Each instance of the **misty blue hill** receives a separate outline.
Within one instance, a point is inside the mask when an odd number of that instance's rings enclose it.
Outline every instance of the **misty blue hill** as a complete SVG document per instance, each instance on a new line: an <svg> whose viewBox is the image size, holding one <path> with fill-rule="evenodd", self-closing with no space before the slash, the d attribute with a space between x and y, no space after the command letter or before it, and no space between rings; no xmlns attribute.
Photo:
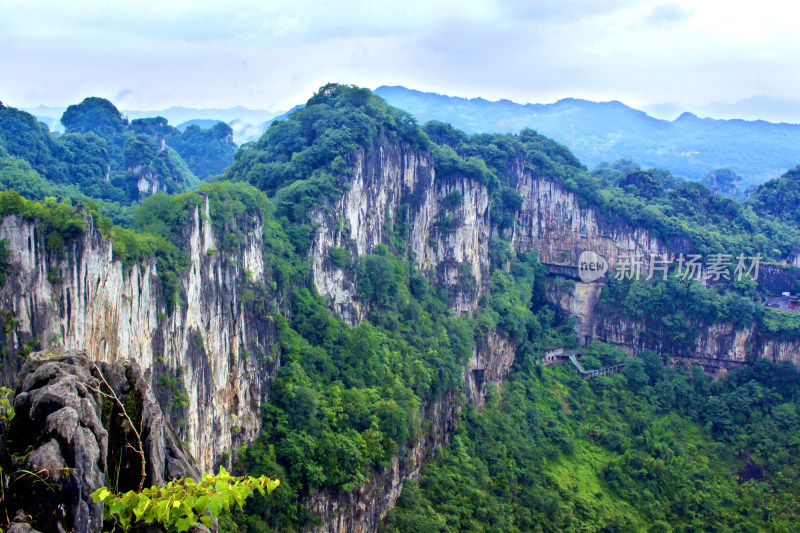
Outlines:
<svg viewBox="0 0 800 533"><path fill-rule="evenodd" d="M200 108L191 108L179 106L173 106L167 109L159 110L121 110L129 119L144 118L158 116L166 117L170 123L179 124L192 120L203 119L229 123L237 119L253 124L262 123L282 113L265 110L251 109L241 106L237 106L230 108L210 108L206 109Z"/></svg>
<svg viewBox="0 0 800 533"><path fill-rule="evenodd" d="M687 112L672 121L660 120L617 101L597 102L571 98L563 99L551 104L519 104L508 100L490 101L480 98L468 99L418 91L399 86L383 86L373 91L392 105L410 112L422 123L432 120L446 122L468 133L517 132L528 127L567 146L588 167L621 159L631 159L646 167L666 168L675 174L692 179L701 179L715 168L731 168L742 177L744 185L763 182L780 175L800 162L800 125L754 121L700 118Z"/></svg>
<svg viewBox="0 0 800 533"><path fill-rule="evenodd" d="M230 108L193 108L178 106L173 106L167 109L157 110L120 110L123 115L130 120L160 116L168 120L169 124L178 124L177 129L182 132L188 126L193 124L205 129L210 128L222 121L231 126L234 132L233 141L237 144L252 141L261 136L271 122L280 116L286 116L282 110L276 112L258 109L251 109L241 106L237 106ZM51 132L64 132L64 127L59 120L66 108L40 105L34 108L20 108L35 116L38 121L47 125Z"/></svg>
<svg viewBox="0 0 800 533"><path fill-rule="evenodd" d="M687 110L699 116L724 119L765 120L769 122L782 123L800 123L800 101L786 100L761 95L748 98L732 103L713 102L703 105L684 105L672 103L654 104L640 107L641 110L657 118L672 120Z"/></svg>
<svg viewBox="0 0 800 533"><path fill-rule="evenodd" d="M208 129L220 123L221 121L213 119L192 119L179 124L174 127L183 133L189 126L197 126L203 129Z"/></svg>
<svg viewBox="0 0 800 533"><path fill-rule="evenodd" d="M234 141L240 145L250 142L256 141L265 133L272 123L277 121L286 120L290 114L305 107L305 105L296 105L289 110L273 117L263 122L252 124L240 119L235 120L229 123L234 133Z"/></svg>

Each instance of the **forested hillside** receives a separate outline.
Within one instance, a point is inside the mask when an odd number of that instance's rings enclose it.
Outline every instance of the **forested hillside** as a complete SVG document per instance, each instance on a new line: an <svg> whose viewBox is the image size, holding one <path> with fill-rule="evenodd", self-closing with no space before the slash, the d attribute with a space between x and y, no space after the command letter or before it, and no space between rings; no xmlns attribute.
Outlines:
<svg viewBox="0 0 800 533"><path fill-rule="evenodd" d="M419 481L407 483L396 508L390 513L380 530L385 532L526 531L793 531L798 527L797 422L799 376L793 365L759 361L754 367L740 370L719 381L713 381L698 368L666 368L655 353L642 353L642 359L630 362L623 373L584 381L572 368L535 366L531 361L520 360L502 390L495 392L484 410L466 409L458 434L422 471ZM595 345L590 351L604 365L624 359L624 355Z"/></svg>
<svg viewBox="0 0 800 533"><path fill-rule="evenodd" d="M109 101L99 98L86 98L82 103L68 107L61 118L66 133L58 136L52 134L30 114L0 104L0 146L2 161L4 188L17 190L31 197L42 198L42 194L77 199L85 197L126 206L155 192L176 193L195 188L199 181L221 173L232 162L236 147L232 141L232 129L221 123L205 130L193 125L182 132L168 125L166 120L158 117L128 121ZM112 208L103 204L109 214L119 218Z"/></svg>
<svg viewBox="0 0 800 533"><path fill-rule="evenodd" d="M674 253L761 255L774 269L796 272L786 265L800 252L800 225L786 200L796 180L796 169L762 187L744 204L666 172L622 160L590 171L564 146L526 128L520 132L468 135L440 121L421 125L368 90L332 84L322 88L302 109L277 122L258 141L241 148L228 168L230 133L223 124L205 130L191 125L182 133L159 118L128 121L106 100L88 99L63 113L66 134L54 137L28 114L0 106L0 212L7 232L35 223L48 264L38 266L60 314L70 291L61 289L81 246L109 241L125 275L157 281L158 301L130 304L137 311L152 307L153 383L165 414L186 439L187 407L208 396L250 411L229 427L204 419L191 428L204 444L217 432L230 449L201 449L205 456L232 467L236 474L276 476L282 483L270 496L256 496L220 520L220 531L298 531L361 520L359 528L373 529L392 502L385 486L402 494L379 528L384 531L796 531L799 523L800 375L792 363L762 360L754 353L721 379L707 376L699 366L672 366L668 355L643 351L628 359L618 348L592 343L582 361L587 370L626 362L625 372L584 380L569 365L547 367L538 364L546 349L576 348L575 319L550 296L576 282L552 276L535 252L519 246L521 208L531 208L518 189L520 176L546 179L623 230L646 232ZM649 335L688 347L701 325L726 324L758 331L763 339L795 343L800 337L800 315L764 309L759 299L770 291L749 277L712 284L674 278L652 281L609 282L602 289L599 306L611 316L641 321ZM197 311L201 318L231 313L229 350L214 352L209 332L190 328L185 347L195 368L180 366L175 332L197 318L181 312L219 290L220 306ZM53 348L61 341L19 333L21 325L4 310L3 366L16 369L32 350ZM373 190L370 197L392 198L391 213L341 212L347 195L375 185L363 178L369 168L379 186L395 179L398 190ZM416 251L469 245L485 255L486 265L434 254L423 263ZM211 387L243 380L247 372L263 372L261 396ZM361 314L338 316L331 308L337 290L348 293ZM13 243L0 240L0 281L14 280L8 268ZM380 241L361 251L355 219ZM261 337L257 353L240 332ZM322 270L331 286L321 287L314 275ZM141 296L135 291L119 296L125 304ZM332 219L335 237L322 242ZM376 500L389 501L387 509L370 507Z"/></svg>

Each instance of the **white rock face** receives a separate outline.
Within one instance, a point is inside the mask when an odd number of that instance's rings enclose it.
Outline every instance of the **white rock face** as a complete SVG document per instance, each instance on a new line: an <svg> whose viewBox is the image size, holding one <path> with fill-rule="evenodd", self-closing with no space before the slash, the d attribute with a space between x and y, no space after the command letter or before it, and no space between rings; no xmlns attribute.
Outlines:
<svg viewBox="0 0 800 533"><path fill-rule="evenodd" d="M552 284L548 289L548 299L575 318L575 333L580 341L587 344L593 339L593 333L595 308L598 303L604 284L595 282L588 283L577 281L567 282L560 287ZM575 287L570 288L572 282Z"/></svg>
<svg viewBox="0 0 800 533"><path fill-rule="evenodd" d="M141 172L137 182L137 189L139 192L139 198L143 198L159 192L166 192L166 187L151 171L148 170Z"/></svg>
<svg viewBox="0 0 800 533"><path fill-rule="evenodd" d="M548 265L563 266L577 270L580 255L587 251L600 255L612 265L607 276L615 275L614 267L622 257L639 256L645 266L653 256L675 258L685 243L676 242L671 249L644 229L632 227L627 221L617 220L591 206L581 206L577 197L549 179L532 177L528 171L519 171L517 177L517 190L524 200L519 215L519 228L515 233L516 249L537 251L540 261ZM551 301L575 318L575 331L581 342L587 344L594 340L615 344L632 355L644 348L653 349L662 353L678 355L669 346L670 339L662 339L660 343L646 342L642 324L598 313L596 308L603 285L602 279L591 283L575 282L572 291L551 290L548 295ZM800 365L800 343L779 342L765 339L752 328L737 330L730 324L701 325L697 341L691 352L681 355L699 360L717 361L721 363L743 363L750 357L767 357L775 361L786 360ZM648 269L643 265L642 272L645 277Z"/></svg>
<svg viewBox="0 0 800 533"><path fill-rule="evenodd" d="M488 244L495 228L489 214L491 199L485 185L466 179L441 179L436 176L430 155L398 145L387 144L371 156L357 152L352 185L336 206L323 206L315 215L319 226L312 248L315 284L320 293L329 297L335 310L351 323L362 321L365 311L355 297L352 275L332 265L327 259L333 247L347 248L353 256L371 252L375 245L387 241L385 228L392 224L402 205L408 205L409 232L405 240L417 267L449 286L451 308L455 314L470 314L476 307L479 296L486 289L489 266ZM511 169L510 181L523 199L514 229L506 236L517 250L537 252L540 261L558 273L577 276L580 256L598 255L609 263L608 277L616 274L615 268L621 258L636 256L641 259L643 275L647 275L647 263L655 256L675 259L678 253L688 251L688 243L679 239L667 245L647 231L589 205L582 205L577 196L547 177L533 176L519 160ZM618 344L631 353L646 347L639 332L643 326L620 321L615 317L597 316L596 308L604 282L600 279L591 283L575 282L570 291L550 290L549 299L575 318L576 333L583 343L599 340ZM730 325L703 326L692 357L744 362L748 355L800 362L800 353L794 344L764 340L754 331L733 331ZM460 191L460 201L454 207L443 201L455 190ZM450 231L444 233L439 226L445 215L450 221Z"/></svg>
<svg viewBox="0 0 800 533"><path fill-rule="evenodd" d="M179 416L186 419L179 433L202 468L210 469L231 446L235 435L240 443L255 437L259 428L258 408L267 390L268 377L279 361L273 350L274 333L269 322L257 319L240 301L238 285L247 269L255 282L264 282L262 241L263 225L259 219L240 249L229 256L219 252L209 256L207 250L217 248L213 227L196 211L186 237L190 267L180 278L186 302L168 318L154 259L125 272L121 263L112 259L112 243L90 228L78 241L71 244L61 260L46 251L36 226L13 215L0 222L0 239L8 239L15 273L0 293L0 308L10 311L17 320L6 341L13 346L37 337L41 349L85 350L89 357L98 361L135 360L152 382L166 370L179 375L189 403ZM208 201L202 207L208 214Z"/></svg>
<svg viewBox="0 0 800 533"><path fill-rule="evenodd" d="M516 346L502 335L495 333L490 333L486 338L479 341L474 348L472 358L469 360L465 375L466 387L469 399L476 406L481 407L485 404L486 386L490 383L501 384L509 372L516 354Z"/></svg>
<svg viewBox="0 0 800 533"><path fill-rule="evenodd" d="M430 154L414 150L404 145L385 143L368 155L361 151L355 153L354 173L347 189L336 205L323 205L314 215L314 222L319 225L312 242L313 272L317 291L329 298L334 309L348 322L357 323L363 319L365 311L357 300L351 277L329 261L330 251L336 247L347 249L354 256L371 253L376 245L387 241L387 228L395 225L401 209L407 218L408 232L403 238L419 269L433 274L452 289L451 300L453 312L457 314L469 313L474 309L486 279L488 264L488 247L491 230L489 215L490 196L485 186L465 178L444 180L436 178ZM456 189L462 194L460 204L445 208L441 201ZM445 215L450 219L452 231L443 232L437 224ZM463 280L464 271L470 274L471 280Z"/></svg>
<svg viewBox="0 0 800 533"><path fill-rule="evenodd" d="M763 357L775 361L788 361L800 367L800 342L786 342L764 339L753 326L739 329L728 323L706 325L696 324L699 333L696 341L689 351L678 351L671 344L671 339L654 339L646 334L646 328L639 322L597 312L592 318L590 340L597 340L615 345L630 355L635 355L643 349L651 349L663 354L700 363L710 367L728 368L746 363L754 358Z"/></svg>
<svg viewBox="0 0 800 533"><path fill-rule="evenodd" d="M545 178L533 177L528 170L518 170L516 191L523 197L523 204L519 214L519 229L515 236L518 249L538 251L540 262L556 265L565 265L577 268L580 255L585 251L595 252L608 261L611 266L616 265L620 257L640 255L645 261L655 254L672 253L657 239L644 229L630 227L626 221L612 220L592 206L582 207L574 194L565 190L560 184Z"/></svg>
<svg viewBox="0 0 800 533"><path fill-rule="evenodd" d="M280 363L273 324L240 299L249 280L270 285L263 260L262 221L256 219L238 250L219 252L217 235L198 209L184 237L190 267L179 276L185 302L168 317L155 260L128 270L112 258L111 244L92 229L69 247L63 260L47 252L36 226L17 217L6 217L0 225L0 238L9 240L15 272L0 293L0 309L6 309L18 320L6 337L6 345L17 347L36 337L41 349L83 349L95 360L135 359L153 383L166 371L177 374L188 395L188 407L174 417L186 417L180 433L203 469L209 469L235 444L251 441L259 431L258 407L268 394L269 380ZM314 284L336 313L351 324L364 320L367 310L356 298L353 273L330 260L333 248L344 248L352 257L371 253L379 243L403 241L416 267L447 286L453 314L471 314L488 285L490 239L499 232L490 217L491 196L485 185L459 176L437 177L430 154L385 141L368 152L355 152L347 190L335 203L321 202L312 216L315 228L310 251ZM577 271L579 256L589 250L614 265L620 257L635 254L644 258L681 251L682 243L671 243L671 249L648 232L580 203L577 197L549 178L533 175L518 161L510 177L523 201L515 226L504 235L518 251L535 250L543 264ZM314 494L307 506L324 520L318 531L376 531L379 520L399 497L404 479L418 476L420 465L450 434L458 421L458 390L421 407L419 417L424 430L402 458L396 458L389 468L374 472L371 480L350 494ZM662 349L642 335L642 325L596 312L603 280L548 291L551 300L576 318L576 331L583 343L598 339L615 344L632 354L643 348ZM753 329L739 330L725 324L703 328L691 357L713 357L736 365L755 355L800 363L800 343L764 342ZM465 370L465 393L474 404L482 406L488 382L501 383L515 360L514 346L499 334L492 334L478 342Z"/></svg>

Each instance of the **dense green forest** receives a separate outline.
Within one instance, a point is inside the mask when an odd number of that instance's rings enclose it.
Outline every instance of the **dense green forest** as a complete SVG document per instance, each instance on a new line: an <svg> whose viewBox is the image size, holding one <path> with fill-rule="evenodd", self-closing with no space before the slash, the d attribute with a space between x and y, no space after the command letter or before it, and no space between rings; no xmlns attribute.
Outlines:
<svg viewBox="0 0 800 533"><path fill-rule="evenodd" d="M69 106L62 117L65 133L59 136L51 134L45 126L28 113L0 104L0 184L3 189L13 189L32 199L41 199L44 195L79 200L89 198L101 202L102 211L121 223L125 220L124 210L113 205L127 206L146 197L148 193L141 190L138 183L143 178L152 182L157 189L169 193L177 193L197 187L198 181L220 174L232 163L236 147L232 140L232 129L221 123L206 130L192 125L182 133L160 117L128 121L108 100L92 97L76 105Z"/></svg>
<svg viewBox="0 0 800 533"><path fill-rule="evenodd" d="M796 531L800 524L798 464L800 377L791 363L774 364L762 359L752 367L736 370L722 380L713 381L698 368L666 368L656 354L644 352L638 360L629 361L623 373L584 381L572 367L540 367L529 359L517 359L514 370L501 391L494 392L482 412L470 407L464 411L458 433L423 470L418 482L407 483L395 509L391 511L380 529L385 532L526 531ZM604 365L625 358L613 350L596 344L590 349Z"/></svg>
<svg viewBox="0 0 800 533"><path fill-rule="evenodd" d="M797 208L800 203L800 164L797 167L786 172L781 178L770 181L758 187L748 201L754 208L756 212L762 215L771 215L796 225L800 224L800 213Z"/></svg>
<svg viewBox="0 0 800 533"><path fill-rule="evenodd" d="M648 228L664 240L701 253L759 253L776 262L800 250L800 227L781 191L795 187L796 170L765 186L746 204L713 193L702 184L681 181L667 172L623 161L588 171L566 148L534 132L468 135L439 122L418 126L410 115L389 105L366 89L329 84L286 120L275 122L259 141L243 146L222 176L201 184L198 179L220 174L231 149L227 127L189 128L182 134L159 118L127 121L104 99L88 99L64 112L65 136L55 137L25 113L0 106L0 216L17 214L40 223L48 250L57 255L86 228L87 218L113 242L114 256L126 266L154 257L170 313L184 304L179 274L188 267L181 236L194 206L207 196L222 251L232 251L258 214L264 221L266 285L243 280L243 302L276 326L282 361L261 414L260 438L232 455L235 473L277 476L282 484L269 498L254 496L243 509L220 520L221 531L295 531L316 523L302 500L317 491L340 493L354 490L419 439L426 428L419 416L420 406L446 400L462 406L460 430L425 468L418 483L407 482L398 506L382 525L386 531L589 531L794 530L797 526L800 379L794 367L761 361L715 382L698 369L670 368L652 352L628 363L624 373L585 382L571 368L536 365L545 348L577 346L572 322L545 299L549 279L534 253L515 253L510 241L521 200L509 169L521 161L532 174L552 178L619 224ZM486 185L491 193L491 217L498 230L492 240L488 289L473 316L453 316L446 287L425 272L418 271L405 244L408 230L401 215L387 232L386 241L361 257L339 247L328 258L354 280L357 299L368 309L366 322L350 327L332 313L314 287L308 253L314 228L310 214L339 198L347 188L356 149L370 154L389 141L431 152L438 177L462 176ZM690 345L696 332L692 320L757 325L776 339L799 337L800 324L787 314L767 311L755 302L759 292L752 280L708 287L671 278L662 282L608 283L600 304L615 313L647 321L648 334L671 338L678 348ZM462 392L464 367L476 343L496 331L516 345L514 369L501 390L491 389L483 411L470 406ZM167 191L140 198L130 176L144 168L163 178ZM623 361L625 356L607 346L593 345L583 363L588 369Z"/></svg>

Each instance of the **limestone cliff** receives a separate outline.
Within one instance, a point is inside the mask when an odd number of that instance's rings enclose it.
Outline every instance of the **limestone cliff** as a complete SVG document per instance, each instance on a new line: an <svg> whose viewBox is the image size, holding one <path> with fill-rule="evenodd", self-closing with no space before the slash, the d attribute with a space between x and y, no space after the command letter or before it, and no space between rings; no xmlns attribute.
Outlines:
<svg viewBox="0 0 800 533"><path fill-rule="evenodd" d="M361 150L354 154L353 174L342 196L335 205L323 205L315 212L316 231L311 249L315 286L320 293L329 297L332 306L347 322L356 323L364 319L366 310L357 299L353 274L329 260L332 248L344 248L352 257L371 253L377 244L391 244L392 236L404 243L416 267L447 287L452 311L456 314L469 314L477 308L478 299L488 284L489 244L492 233L489 191L485 185L460 176L437 177L431 155L402 144L381 143L367 153ZM349 494L317 494L308 502L309 508L324 521L317 531L334 533L376 531L378 523L400 495L404 480L417 477L422 463L436 447L447 441L457 422L461 405L454 390L444 398L424 406L419 413L421 426L427 428L390 467L374 473L370 481ZM492 334L476 344L465 372L465 391L470 401L479 406L483 404L488 383L501 383L514 361L514 346L500 335Z"/></svg>
<svg viewBox="0 0 800 533"><path fill-rule="evenodd" d="M214 227L208 221L208 200L193 213L193 221L184 231L184 243L190 266L179 278L185 302L168 315L155 260L127 269L113 259L111 242L91 227L91 217L86 216L88 227L82 236L59 251L47 251L36 225L11 215L0 222L0 238L9 241L13 274L0 292L0 307L17 319L4 338L8 357L4 369L6 381L15 373L20 349L27 343L43 350L83 349L92 360L111 362L129 358L137 362L156 389L164 374L170 374L172 387L183 389L188 397L185 408L172 411L181 436L203 469L210 469L235 442L247 443L259 430L258 409L267 392L269 376L279 362L271 322L262 319L241 302L241 288L248 283L264 283L261 219L255 217L238 250L210 253L218 248ZM161 396L168 400L177 390Z"/></svg>
<svg viewBox="0 0 800 533"><path fill-rule="evenodd" d="M603 287L603 283L588 283L571 280L556 280L548 285L547 298L569 316L574 317L575 321L574 329L579 340L587 344L593 340L595 321L595 308L599 300Z"/></svg>
<svg viewBox="0 0 800 533"><path fill-rule="evenodd" d="M90 359L110 362L131 357L142 368L146 379L162 389L174 382L188 394L187 406L173 409L167 393L161 396L189 449L204 470L215 464L235 444L251 441L259 431L258 407L268 394L270 377L280 363L272 323L242 302L243 289L251 284L270 285L263 258L263 221L256 215L235 250L219 251L220 236L208 220L209 206L205 201L182 236L189 267L179 275L184 302L171 314L166 308L155 260L128 269L113 259L111 243L90 227L61 253L47 251L37 226L14 216L6 217L0 225L0 238L9 240L14 273L0 292L0 306L17 318L4 339L11 362L27 343L42 349L85 349ZM491 237L507 237L517 250L534 250L544 264L574 270L581 252L594 251L612 263L629 253L643 256L688 251L686 241L663 242L649 232L588 205L546 176L534 175L519 161L512 165L505 180L523 197L513 227L501 233L490 216L491 193L485 184L459 175L437 175L432 154L383 139L367 150L354 151L343 194L335 202L321 201L312 215L311 268L315 287L348 323L363 321L369 311L357 298L354 271L333 258L333 250L341 248L353 257L371 253L379 243L407 250L414 265L448 288L451 308L456 315L473 313L488 284ZM376 531L378 522L401 493L403 480L417 475L423 460L448 438L458 418L460 390L424 405L419 414L421 434L389 468L376 472L360 489L347 494L319 493L308 499L309 508L323 520L320 531ZM583 342L600 339L617 344L631 352L646 347L661 348L637 334L638 325L595 312L602 283L567 282L561 289L549 291L550 299L576 318L576 330ZM740 363L751 353L799 362L798 346L762 342L756 333L718 326L701 334L691 357L709 356ZM514 346L499 335L493 334L478 342L464 372L464 393L474 405L482 406L488 383L501 383L514 361Z"/></svg>
<svg viewBox="0 0 800 533"><path fill-rule="evenodd" d="M547 177L534 176L529 170L518 164L512 171L511 179L524 202L518 214L519 225L514 237L517 249L537 251L541 263L577 267L579 256L584 251L593 251L614 265L620 257L635 255L647 258L669 252L676 253L681 252L686 243L674 242L670 248L645 229L632 227L628 222L599 211L596 207L582 204L578 197Z"/></svg>
<svg viewBox="0 0 800 533"><path fill-rule="evenodd" d="M415 150L407 145L386 142L376 145L369 153L359 150L354 154L353 174L344 193L335 205L324 205L315 212L314 219L318 226L313 239L312 250L314 280L318 291L329 298L334 309L348 322L355 323L363 319L365 311L356 297L353 281L342 268L335 265L329 259L332 248L344 248L355 256L371 253L376 245L388 242L390 233L401 239L412 255L415 265L449 287L453 311L458 314L471 313L487 280L489 239L491 235L489 212L490 196L485 186L465 178L437 179L431 154ZM458 199L448 203L447 197Z"/></svg>
<svg viewBox="0 0 800 533"><path fill-rule="evenodd" d="M142 199L160 192L166 192L166 186L160 178L149 168L143 168L137 166L127 170L135 175L136 179L138 194L138 198Z"/></svg>
<svg viewBox="0 0 800 533"><path fill-rule="evenodd" d="M583 205L576 195L567 191L559 184L544 177L535 177L519 164L513 169L511 178L524 201L518 215L519 226L513 235L517 250L536 250L540 260L557 273L576 277L579 255L585 251L592 251L607 259L612 267L623 257L637 255L646 262L650 257L665 254L671 258L690 251L689 243L682 239L674 239L668 243L652 236L647 230L636 228L612 215L600 212L593 205ZM690 351L675 350L668 339L653 339L642 334L645 326L611 314L596 311L603 285L602 281L590 283L568 280L559 285L551 284L547 294L550 301L575 320L575 331L581 342L587 344L595 340L615 344L632 355L645 348L706 363L710 366L730 366L744 363L748 357L767 357L777 361L785 359L800 364L800 343L774 341L766 338L753 328L737 330L730 324L695 324L699 332L696 344ZM775 292L797 290L798 272L789 266L766 264L761 266L757 282L761 288Z"/></svg>
<svg viewBox="0 0 800 533"><path fill-rule="evenodd" d="M344 248L354 256L370 253L377 244L390 242L391 236L403 238L417 268L429 272L434 280L449 286L452 310L463 315L475 311L480 294L486 289L489 266L489 242L493 235L507 237L518 251L536 251L540 260L557 272L559 268L575 277L580 254L590 250L607 259L612 267L623 257L636 255L645 260L664 253L671 257L691 251L688 241L678 238L665 242L645 230L587 204L549 177L532 174L520 160L511 165L506 181L522 196L522 205L516 216L516 224L503 234L490 217L491 196L485 185L466 179L437 176L431 156L402 145L383 144L366 155L362 150L355 154L354 174L338 204L321 206L314 217L318 226L312 245L314 280L319 293L329 296L333 308L353 324L363 319L366 311L355 298L354 278L346 269L335 266L329 258L332 248ZM380 518L393 504L401 491L403 479L415 476L424 452L416 445L389 468L374 475L371 481L353 493L318 495L310 501L312 510L325 521L318 530L323 532L374 531ZM559 288L549 288L548 298L575 320L576 333L584 344L597 339L616 344L632 355L646 347L666 352L669 339L662 339L662 345L645 342L639 332L641 325L596 313L603 284L568 280ZM727 324L702 328L695 348L681 356L720 367L742 364L750 354L800 362L796 344L764 341L754 331L736 331ZM474 404L481 405L487 383L501 383L513 363L514 349L505 339L493 335L478 344L465 372L465 390ZM456 420L457 406L447 400L420 412L423 421ZM765 276L766 282L781 287L791 282L784 269ZM436 447L447 436L438 434L426 438ZM407 233L391 232L400 226L407 226Z"/></svg>
<svg viewBox="0 0 800 533"><path fill-rule="evenodd" d="M614 315L610 315L599 312L593 318L591 325L591 332L587 340L596 340L615 345L630 355L635 355L643 349L650 349L690 363L697 363L711 369L720 368L730 368L743 364L756 357L764 357L774 361L789 361L796 365L800 365L800 341L779 341L766 338L753 326L738 329L731 324L704 324L696 321L691 324L698 332L697 339L688 350L674 345L670 339L660 338L645 334L645 329L641 323Z"/></svg>

